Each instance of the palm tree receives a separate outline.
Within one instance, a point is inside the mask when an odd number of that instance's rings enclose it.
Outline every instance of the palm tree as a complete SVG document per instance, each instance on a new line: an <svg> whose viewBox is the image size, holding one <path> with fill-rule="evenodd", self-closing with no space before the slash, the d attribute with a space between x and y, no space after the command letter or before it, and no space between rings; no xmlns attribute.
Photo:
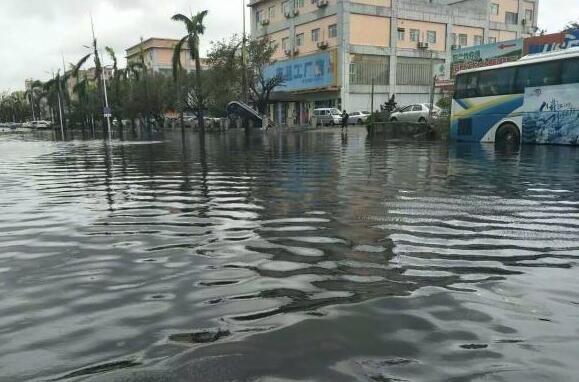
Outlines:
<svg viewBox="0 0 579 382"><path fill-rule="evenodd" d="M172 21L182 22L186 27L187 33L177 44L174 49L173 58L173 70L174 78L177 79L179 71L182 70L181 58L181 54L184 44L187 43L191 59L195 61L195 93L194 110L197 116L200 133L204 133L204 124L203 113L205 106L205 102L202 88L200 54L199 50L200 44L200 36L204 34L206 28L203 22L209 11L205 10L189 17L182 14L177 14L172 17Z"/></svg>
<svg viewBox="0 0 579 382"><path fill-rule="evenodd" d="M113 78L114 96L112 104L113 106L113 113L115 117L119 123L121 137L123 134L123 128L121 112L121 93L120 89L121 83L121 78L123 77L123 73L118 67L118 61L115 53L112 48L107 46L105 49L107 53L113 62L113 71L114 75Z"/></svg>
<svg viewBox="0 0 579 382"><path fill-rule="evenodd" d="M42 94L41 90L42 86L42 82L37 80L32 82L29 89L25 93L25 97L29 100L32 110L32 118L35 120L42 119L39 102Z"/></svg>

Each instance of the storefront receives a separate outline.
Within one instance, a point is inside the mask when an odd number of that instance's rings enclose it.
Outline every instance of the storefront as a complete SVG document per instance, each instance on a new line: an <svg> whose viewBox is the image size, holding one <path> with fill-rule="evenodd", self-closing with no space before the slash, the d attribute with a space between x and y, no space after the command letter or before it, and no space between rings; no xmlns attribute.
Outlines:
<svg viewBox="0 0 579 382"><path fill-rule="evenodd" d="M266 76L270 78L277 76L282 76L285 82L271 94L269 109L269 118L280 126L296 126L309 124L310 119L313 109L325 107L341 107L340 94L337 84L336 61L336 50L331 50L275 63L266 69Z"/></svg>

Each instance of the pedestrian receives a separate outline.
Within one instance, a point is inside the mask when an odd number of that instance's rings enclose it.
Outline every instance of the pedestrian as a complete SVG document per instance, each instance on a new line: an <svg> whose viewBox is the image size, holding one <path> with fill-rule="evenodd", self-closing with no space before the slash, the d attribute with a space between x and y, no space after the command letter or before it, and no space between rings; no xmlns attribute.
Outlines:
<svg viewBox="0 0 579 382"><path fill-rule="evenodd" d="M341 116L342 120L342 126L341 124L342 129L347 128L349 117L349 115L346 110L344 110Z"/></svg>

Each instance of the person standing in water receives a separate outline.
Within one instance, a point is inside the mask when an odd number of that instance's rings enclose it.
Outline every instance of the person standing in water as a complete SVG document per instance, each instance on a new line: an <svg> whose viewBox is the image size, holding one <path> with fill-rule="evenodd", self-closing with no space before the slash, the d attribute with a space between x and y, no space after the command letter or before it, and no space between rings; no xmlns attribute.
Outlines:
<svg viewBox="0 0 579 382"><path fill-rule="evenodd" d="M346 110L344 110L341 116L342 122L341 126L343 131L348 125L349 115Z"/></svg>

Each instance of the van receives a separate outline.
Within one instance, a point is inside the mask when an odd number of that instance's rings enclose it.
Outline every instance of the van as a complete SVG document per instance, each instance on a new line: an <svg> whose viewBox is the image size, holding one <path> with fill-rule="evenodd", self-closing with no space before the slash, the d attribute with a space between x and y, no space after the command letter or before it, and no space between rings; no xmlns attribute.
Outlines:
<svg viewBox="0 0 579 382"><path fill-rule="evenodd" d="M341 118L342 120L341 114L342 114L340 110L336 108L319 108L313 110L312 120L315 118L316 120L316 125L328 125L332 126L336 125L337 126L341 125Z"/></svg>

